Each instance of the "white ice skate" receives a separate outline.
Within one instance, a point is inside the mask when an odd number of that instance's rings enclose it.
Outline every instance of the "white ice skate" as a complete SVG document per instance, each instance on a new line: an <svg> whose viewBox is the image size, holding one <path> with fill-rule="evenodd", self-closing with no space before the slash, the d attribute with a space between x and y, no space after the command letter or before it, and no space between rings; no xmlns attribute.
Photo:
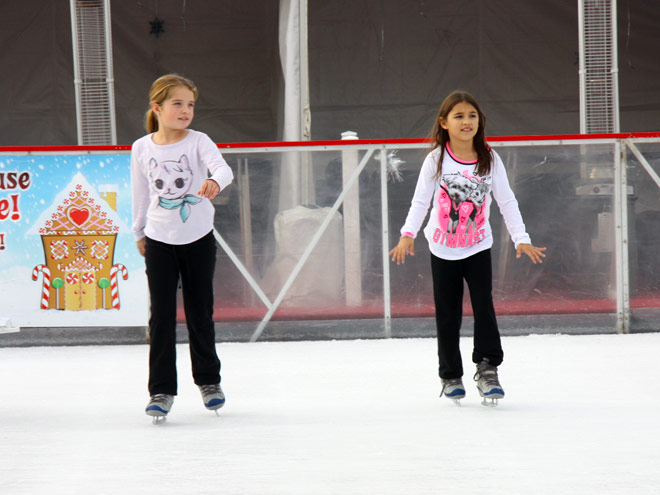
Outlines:
<svg viewBox="0 0 660 495"><path fill-rule="evenodd" d="M465 388L461 378L454 379L441 379L442 383L442 388L440 396L444 395L448 398L452 400L457 406L461 406L460 400L465 397Z"/></svg>
<svg viewBox="0 0 660 495"><path fill-rule="evenodd" d="M219 416L218 410L224 406L225 402L225 396L221 388L220 384L212 384L210 385L200 385L199 387L202 397L204 405L207 409L214 411Z"/></svg>
<svg viewBox="0 0 660 495"><path fill-rule="evenodd" d="M480 394L483 398L482 405L490 407L497 407L499 399L503 398L505 394L499 382L498 378L497 367L490 365L488 359L484 359L481 363L477 364L477 370L474 376L474 379L477 383L477 387Z"/></svg>
<svg viewBox="0 0 660 495"><path fill-rule="evenodd" d="M164 423L173 403L174 397L173 395L165 394L156 394L151 396L150 400L145 410L146 415L151 416L154 425L156 425Z"/></svg>

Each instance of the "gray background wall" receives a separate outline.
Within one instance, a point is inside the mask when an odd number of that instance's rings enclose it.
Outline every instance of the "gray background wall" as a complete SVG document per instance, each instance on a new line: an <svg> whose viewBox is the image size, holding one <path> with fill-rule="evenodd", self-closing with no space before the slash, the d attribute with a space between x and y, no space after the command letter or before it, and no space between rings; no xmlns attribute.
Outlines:
<svg viewBox="0 0 660 495"><path fill-rule="evenodd" d="M487 113L489 135L578 133L578 54L577 1L521 2L513 0L487 1L309 0L309 56L313 139L336 139L343 130L354 130L363 138L426 137L443 96L457 87L473 92ZM242 0L238 3L201 0L193 2L111 1L118 144L129 144L144 133L142 119L147 106L147 91L154 78L166 72L179 72L196 80L201 92L194 128L207 132L217 142L277 140L281 138L282 80L278 49L278 0ZM0 146L77 145L69 3L59 0L25 0L0 3L0 94L3 110L0 114ZM621 126L622 131L658 131L660 92L660 3L641 0L618 1ZM157 6L166 31L158 37L150 33Z"/></svg>

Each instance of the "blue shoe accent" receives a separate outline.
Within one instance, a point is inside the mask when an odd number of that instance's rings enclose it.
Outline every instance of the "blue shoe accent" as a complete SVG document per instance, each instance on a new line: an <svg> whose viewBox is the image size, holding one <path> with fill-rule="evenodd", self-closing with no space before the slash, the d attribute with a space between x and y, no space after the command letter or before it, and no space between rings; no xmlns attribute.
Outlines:
<svg viewBox="0 0 660 495"><path fill-rule="evenodd" d="M482 396L486 397L490 397L494 395L496 395L500 398L504 397L504 393L503 389L499 388L494 388L489 391L490 392L484 393L482 391Z"/></svg>
<svg viewBox="0 0 660 495"><path fill-rule="evenodd" d="M225 399L214 398L204 404L206 408L212 409L221 407L225 403Z"/></svg>
<svg viewBox="0 0 660 495"><path fill-rule="evenodd" d="M461 398L465 396L465 392L466 393L464 389L457 388L450 393L445 393L446 396L451 398L452 397L461 396Z"/></svg>
<svg viewBox="0 0 660 495"><path fill-rule="evenodd" d="M163 415L167 415L169 411L170 410L165 410L159 406L157 405L153 405L146 408L146 412L154 411L155 412L159 412L163 414Z"/></svg>

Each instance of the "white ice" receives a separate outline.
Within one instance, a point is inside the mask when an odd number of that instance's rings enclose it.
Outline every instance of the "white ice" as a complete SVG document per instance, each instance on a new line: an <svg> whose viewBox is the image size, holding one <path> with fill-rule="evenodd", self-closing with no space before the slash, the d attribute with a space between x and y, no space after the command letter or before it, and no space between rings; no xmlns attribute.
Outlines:
<svg viewBox="0 0 660 495"><path fill-rule="evenodd" d="M506 358L499 375L507 394L497 409L482 407L472 379L471 339L461 340L468 393L461 408L440 397L434 339L233 344L219 344L227 403L219 417L204 409L191 377L187 345L179 346L179 393L166 424L155 427L143 411L146 404L147 346L0 348L0 494L68 494L353 494L660 494L660 381L658 373L659 334L579 336L547 335L503 338Z"/></svg>

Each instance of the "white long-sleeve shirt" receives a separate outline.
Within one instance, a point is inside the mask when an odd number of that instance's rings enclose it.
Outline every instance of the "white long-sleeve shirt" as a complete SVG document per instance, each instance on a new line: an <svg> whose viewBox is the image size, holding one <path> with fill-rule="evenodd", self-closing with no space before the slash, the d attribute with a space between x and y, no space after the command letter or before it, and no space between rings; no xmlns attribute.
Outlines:
<svg viewBox="0 0 660 495"><path fill-rule="evenodd" d="M416 237L432 201L432 208L424 233L428 241L431 253L440 258L450 260L463 259L490 248L493 243L491 227L489 223L491 196L495 198L504 219L508 231L516 247L522 243L531 243L530 238L526 231L516 198L510 186L502 160L496 152L492 150L493 160L490 175L483 177L475 174L477 162L465 162L455 157L447 146L443 158L441 179L436 178L437 164L440 154L440 147L428 154L423 163L409 212L400 234Z"/></svg>
<svg viewBox="0 0 660 495"><path fill-rule="evenodd" d="M197 195L204 180L210 177L224 190L233 180L233 173L219 151L216 144L204 133L189 129L185 138L174 144L158 145L153 142L152 133L133 142L131 154L132 205L133 221L132 230L137 241L147 236L152 239L175 245L187 244L199 239L212 230L215 210L210 200Z"/></svg>

